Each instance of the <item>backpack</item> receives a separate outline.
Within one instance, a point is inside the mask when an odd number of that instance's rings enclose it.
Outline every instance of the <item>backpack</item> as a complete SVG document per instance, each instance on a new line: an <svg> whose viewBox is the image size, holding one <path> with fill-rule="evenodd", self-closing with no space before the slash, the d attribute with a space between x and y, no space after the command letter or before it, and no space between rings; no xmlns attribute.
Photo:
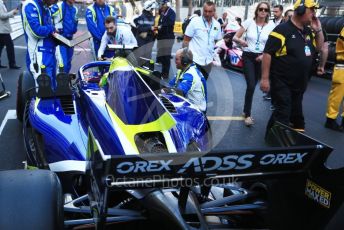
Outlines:
<svg viewBox="0 0 344 230"><path fill-rule="evenodd" d="M198 17L194 15L191 15L193 16L189 16L191 17L187 19L182 23L182 31L184 35L186 30L186 29L190 22L193 18Z"/></svg>

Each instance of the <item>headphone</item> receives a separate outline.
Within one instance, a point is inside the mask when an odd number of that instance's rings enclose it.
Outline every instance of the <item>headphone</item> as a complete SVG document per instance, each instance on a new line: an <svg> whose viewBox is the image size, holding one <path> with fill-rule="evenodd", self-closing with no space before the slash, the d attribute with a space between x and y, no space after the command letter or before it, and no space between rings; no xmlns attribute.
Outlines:
<svg viewBox="0 0 344 230"><path fill-rule="evenodd" d="M296 14L300 16L304 15L306 10L305 4L305 0L301 0L300 4L299 5L295 10Z"/></svg>
<svg viewBox="0 0 344 230"><path fill-rule="evenodd" d="M192 63L192 59L189 54L189 50L188 47L187 47L183 48L183 49L181 61L182 65L186 66L187 65L191 63Z"/></svg>

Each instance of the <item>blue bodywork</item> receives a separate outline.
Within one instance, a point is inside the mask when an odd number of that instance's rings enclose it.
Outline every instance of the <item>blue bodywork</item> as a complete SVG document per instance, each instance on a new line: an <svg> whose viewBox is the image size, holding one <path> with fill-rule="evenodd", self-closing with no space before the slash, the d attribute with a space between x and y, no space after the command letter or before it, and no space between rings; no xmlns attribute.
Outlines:
<svg viewBox="0 0 344 230"><path fill-rule="evenodd" d="M210 127L205 115L180 96L171 93L155 94L131 65L109 72L108 87L101 87L97 84L100 78L109 68L111 62L92 62L81 67L71 95L67 97L37 98L32 98L29 107L29 121L33 129L42 136L45 157L48 164L64 161L85 161L87 157L88 133L90 129L105 155L115 155L138 154L138 152L129 152L128 143L132 143L130 137L135 137L141 133L155 131L163 134L169 152L186 152L190 143L195 143L200 151L206 151L210 149L211 142ZM63 105L66 101L74 108L67 113ZM168 110L164 103L168 103ZM169 124L163 124L164 120Z"/></svg>

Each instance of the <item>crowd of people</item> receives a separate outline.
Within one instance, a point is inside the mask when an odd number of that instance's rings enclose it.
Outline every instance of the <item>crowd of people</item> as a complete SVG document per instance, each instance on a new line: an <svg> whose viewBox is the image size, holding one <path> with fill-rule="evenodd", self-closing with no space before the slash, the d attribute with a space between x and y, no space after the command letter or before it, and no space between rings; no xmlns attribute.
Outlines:
<svg viewBox="0 0 344 230"><path fill-rule="evenodd" d="M266 93L265 99L271 99L273 111L267 126L267 132L277 121L304 132L305 124L302 108L302 101L310 75L315 53L319 51L321 55L318 73L323 73L326 59L326 35L323 31L319 19L315 16L316 10L320 6L313 0L296 0L293 9L286 10L283 17L283 5L270 6L270 2L260 2L254 12L254 17L243 21L237 19L238 28L232 40L242 48L243 70L246 83L246 90L243 108L244 124L249 127L255 124L252 112L253 98L256 86L260 80L260 89ZM175 57L175 62L178 73L173 77L169 77L172 48L175 41L174 27L177 13L171 8L168 0L162 0L159 4L153 0L144 1L143 12L134 19L134 30L118 25L119 19L113 7L109 5L103 0L95 0L86 10L86 22L88 30L92 36L92 49L95 61L113 57L114 53L106 49L106 44L121 44L137 46L136 57L151 59L154 42L157 41L157 50L156 61L162 65L161 75L164 80L170 78L170 86L176 88L191 102L203 112L206 113L207 89L206 80L210 77L213 66L219 65L215 49L216 42L226 37L225 31L228 24L228 13L223 13L221 18L216 18L216 7L214 2L208 1L204 3L202 12L198 10L188 17L183 27L183 39L182 48L177 51ZM58 33L68 39L72 39L78 28L77 8L73 5L75 0L65 0L57 3L53 0L25 0L22 9L23 26L28 48L26 60L27 67L36 79L43 70L51 77L54 84L57 66L67 73L71 70L71 65L73 54L73 49L62 44L56 45L52 34ZM340 126L335 121L338 114L338 108L343 98L342 80L340 85L333 83L325 127L339 131L344 131L344 119ZM13 42L9 42L6 35L11 31L0 26L0 52L6 44L10 68L19 68L15 63L13 47ZM0 19L12 17L18 10L7 11L0 0ZM336 68L343 69L340 65Z"/></svg>

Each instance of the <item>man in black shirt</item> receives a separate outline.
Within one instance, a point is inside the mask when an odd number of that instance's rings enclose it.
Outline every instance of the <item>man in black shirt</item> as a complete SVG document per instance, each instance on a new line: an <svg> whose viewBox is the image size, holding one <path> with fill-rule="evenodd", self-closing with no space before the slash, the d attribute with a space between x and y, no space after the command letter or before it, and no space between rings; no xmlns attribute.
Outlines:
<svg viewBox="0 0 344 230"><path fill-rule="evenodd" d="M312 58L316 50L321 50L324 40L320 21L315 16L315 10L320 6L313 0L297 0L294 6L295 13L290 20L277 26L271 34L270 34L264 50L262 65L262 72L261 89L265 92L271 90L271 95L274 102L275 109L268 123L267 130L268 132L276 120L289 126L290 124L295 129L299 131L304 131L305 124L302 109L302 101L304 92L306 88L312 62ZM269 76L271 81L271 88L270 90Z"/></svg>

